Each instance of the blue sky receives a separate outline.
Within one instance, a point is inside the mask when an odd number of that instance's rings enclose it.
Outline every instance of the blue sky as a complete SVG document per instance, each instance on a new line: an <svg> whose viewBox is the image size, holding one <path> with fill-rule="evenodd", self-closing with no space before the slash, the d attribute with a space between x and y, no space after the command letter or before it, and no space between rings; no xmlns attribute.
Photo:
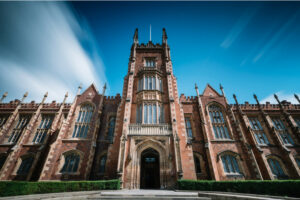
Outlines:
<svg viewBox="0 0 300 200"><path fill-rule="evenodd" d="M108 85L107 95L114 95L122 91L123 79L127 72L128 62L134 29L139 28L139 42L147 43L149 39L149 25L152 25L152 42L161 43L162 28L165 27L167 31L174 71L177 78L179 92L189 96L195 96L194 83L198 84L200 92L204 90L206 83L210 84L219 91L219 83L223 85L229 101L233 104L232 93L236 94L240 102L248 101L254 103L253 93L256 93L260 100L274 102L273 94L277 93L281 99L285 99L296 103L293 94L300 93L299 75L300 71L300 2L74 2L70 3L58 2L44 3L38 2L17 3L4 3L0 2L0 10L11 11L0 15L0 24L7 34L0 33L0 69L8 73L19 73L18 77L7 75L0 75L0 92L8 91L10 95L7 100L21 97L23 92L29 87L29 97L37 101L41 100L43 90L49 90L49 99L62 99L66 90L73 94L81 81L85 89L91 82L95 83L100 91L105 81ZM21 50L11 46L22 46ZM22 82L25 73L26 81ZM30 76L30 72L34 72L34 76ZM4 20L13 18L9 22ZM20 42L16 44L15 39ZM36 85L32 90L32 85ZM14 32L13 36L9 33Z"/></svg>

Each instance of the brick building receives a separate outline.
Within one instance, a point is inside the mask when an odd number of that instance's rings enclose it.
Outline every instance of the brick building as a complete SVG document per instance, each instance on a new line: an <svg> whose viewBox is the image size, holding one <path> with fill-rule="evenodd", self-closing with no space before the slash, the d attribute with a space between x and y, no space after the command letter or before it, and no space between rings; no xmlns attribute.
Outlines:
<svg viewBox="0 0 300 200"><path fill-rule="evenodd" d="M168 188L173 186L178 179L246 180L300 179L300 104L292 104L286 101L280 101L276 95L277 104L261 104L255 95L256 104L239 104L235 95L235 104L228 104L222 86L219 93L208 84L201 95L195 86L195 97L179 96L170 56L170 50L165 29L163 29L162 44L154 44L150 41L146 44L139 44L137 29L134 35L128 67L128 72L124 79L122 98L119 94L113 97L105 96L105 86L100 93L93 84L81 94L80 87L72 103L66 103L67 93L62 103L45 103L46 94L40 103L22 103L27 94L21 99L2 104L6 94L2 97L0 104L0 180L33 180L37 181L60 180L78 180L121 179L123 188ZM295 95L298 102L299 98Z"/></svg>

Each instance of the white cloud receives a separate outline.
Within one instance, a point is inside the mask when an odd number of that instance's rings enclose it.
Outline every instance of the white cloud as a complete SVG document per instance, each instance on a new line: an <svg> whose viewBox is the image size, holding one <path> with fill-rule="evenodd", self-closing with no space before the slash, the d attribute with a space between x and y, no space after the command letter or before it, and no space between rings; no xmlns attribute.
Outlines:
<svg viewBox="0 0 300 200"><path fill-rule="evenodd" d="M225 39L221 44L221 47L224 48L229 48L239 36L243 31L258 11L258 8L249 8L244 13L239 19L233 27Z"/></svg>
<svg viewBox="0 0 300 200"><path fill-rule="evenodd" d="M287 100L289 102L294 103L292 104L297 104L299 103L294 96L294 94L289 94L282 91L277 92L276 94L278 97L280 101ZM277 104L277 102L275 98L274 99L274 94L272 94L268 96L261 100L260 103L264 103L269 102L272 104Z"/></svg>
<svg viewBox="0 0 300 200"><path fill-rule="evenodd" d="M104 73L104 67L101 59L98 53L94 38L86 22L82 19L77 18L65 2L0 2L0 72L0 92L9 91L8 99L20 98L27 90L29 93L28 100L33 100L40 101L47 90L49 93L48 101L55 100L61 101L68 90L70 96L67 101L71 102L76 89L81 82L85 88L94 82L98 88L102 86L106 80ZM100 77L97 74L99 71Z"/></svg>

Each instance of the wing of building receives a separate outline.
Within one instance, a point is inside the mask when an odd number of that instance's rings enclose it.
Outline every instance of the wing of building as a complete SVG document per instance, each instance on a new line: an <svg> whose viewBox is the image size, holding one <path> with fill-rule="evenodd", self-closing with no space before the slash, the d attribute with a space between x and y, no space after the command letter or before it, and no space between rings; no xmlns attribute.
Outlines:
<svg viewBox="0 0 300 200"><path fill-rule="evenodd" d="M254 94L257 104L239 104L235 96L235 104L229 105L221 85L220 93L208 84L201 94L195 86L195 97L178 96L177 80L174 75L166 31L163 28L162 44L154 44L150 41L146 44L140 44L138 40L138 30L135 31L128 67L128 72L124 79L122 98L119 94L113 97L105 96L105 86L100 93L93 84L81 94L80 89L72 103L66 103L67 93L63 103L44 103L47 93L41 103L23 103L24 98L7 103L3 103L6 94L2 97L0 105L0 180L29 180L38 181L61 180L83 180L120 179L124 188L172 188L178 179L241 180L300 179L300 104L292 104L286 101L280 101L275 94L278 104L261 104ZM298 102L299 98L295 95Z"/></svg>

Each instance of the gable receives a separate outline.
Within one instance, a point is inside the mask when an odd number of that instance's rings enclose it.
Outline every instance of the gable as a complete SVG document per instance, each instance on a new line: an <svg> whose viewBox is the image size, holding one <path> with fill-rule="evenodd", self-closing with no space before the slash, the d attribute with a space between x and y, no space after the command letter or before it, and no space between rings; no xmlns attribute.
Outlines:
<svg viewBox="0 0 300 200"><path fill-rule="evenodd" d="M221 96L213 87L208 84L207 84L205 89L204 90L202 94L202 96L206 96L217 97L221 97Z"/></svg>

